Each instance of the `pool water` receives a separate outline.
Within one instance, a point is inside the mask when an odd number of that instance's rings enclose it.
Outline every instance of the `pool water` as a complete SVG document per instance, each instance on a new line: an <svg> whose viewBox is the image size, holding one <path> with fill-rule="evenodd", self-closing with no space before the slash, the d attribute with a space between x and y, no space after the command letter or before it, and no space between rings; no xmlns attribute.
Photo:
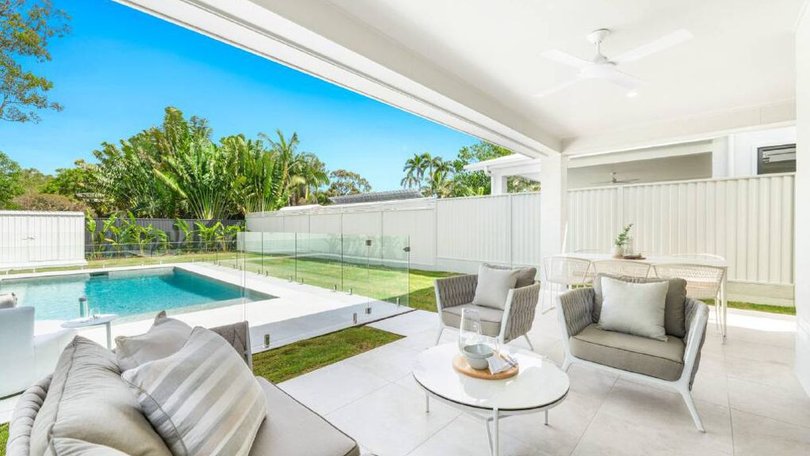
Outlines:
<svg viewBox="0 0 810 456"><path fill-rule="evenodd" d="M99 313L113 313L123 317L156 313L161 310L185 308L206 308L238 303L240 298L250 301L268 299L272 297L177 268L167 267L124 271L6 280L0 281L0 293L14 292L17 296L19 305L36 307L35 318L39 320L65 320L79 317L79 297L86 297L90 308Z"/></svg>

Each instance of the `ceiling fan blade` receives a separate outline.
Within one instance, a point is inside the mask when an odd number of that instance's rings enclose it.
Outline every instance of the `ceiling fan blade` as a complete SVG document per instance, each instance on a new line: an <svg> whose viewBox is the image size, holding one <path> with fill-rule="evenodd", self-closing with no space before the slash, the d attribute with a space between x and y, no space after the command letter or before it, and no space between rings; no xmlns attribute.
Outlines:
<svg viewBox="0 0 810 456"><path fill-rule="evenodd" d="M541 55L547 59L568 66L579 69L591 64L591 62L572 55L559 50L554 49L545 51Z"/></svg>
<svg viewBox="0 0 810 456"><path fill-rule="evenodd" d="M657 39L651 42L624 53L616 57L611 59L613 62L620 63L632 62L643 58L649 55L659 52L687 41L693 37L692 33L685 29L680 29Z"/></svg>
<svg viewBox="0 0 810 456"><path fill-rule="evenodd" d="M580 78L574 78L567 81L565 81L533 95L535 97L544 97L560 91L570 86L577 82Z"/></svg>
<svg viewBox="0 0 810 456"><path fill-rule="evenodd" d="M622 72L614 68L612 71L606 73L603 78L629 91L633 91L643 84L643 81L631 75Z"/></svg>

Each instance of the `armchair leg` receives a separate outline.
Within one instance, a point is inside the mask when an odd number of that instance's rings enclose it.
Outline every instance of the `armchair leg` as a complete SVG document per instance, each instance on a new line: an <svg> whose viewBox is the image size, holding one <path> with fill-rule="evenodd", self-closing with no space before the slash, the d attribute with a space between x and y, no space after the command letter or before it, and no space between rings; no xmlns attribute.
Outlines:
<svg viewBox="0 0 810 456"><path fill-rule="evenodd" d="M433 345L438 345L440 341L444 328L443 326L440 326L436 337L435 344Z"/></svg>
<svg viewBox="0 0 810 456"><path fill-rule="evenodd" d="M530 348L531 351L534 351L534 349L533 345L530 340L527 334L524 334L523 338L524 337L527 343Z"/></svg>
<svg viewBox="0 0 810 456"><path fill-rule="evenodd" d="M695 425L697 429L701 432L705 432L700 416L699 416L692 397L691 392L687 389L679 391L691 415Z"/></svg>
<svg viewBox="0 0 810 456"><path fill-rule="evenodd" d="M563 361L562 367L561 367L564 372L568 372L569 369L572 363L570 359L566 356Z"/></svg>

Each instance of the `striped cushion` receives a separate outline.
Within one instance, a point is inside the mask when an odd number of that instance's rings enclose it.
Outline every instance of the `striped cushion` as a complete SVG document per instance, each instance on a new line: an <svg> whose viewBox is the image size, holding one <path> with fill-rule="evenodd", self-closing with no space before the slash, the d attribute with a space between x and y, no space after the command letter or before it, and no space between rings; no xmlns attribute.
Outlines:
<svg viewBox="0 0 810 456"><path fill-rule="evenodd" d="M228 343L218 335L204 328L196 327L185 345L176 353L166 358L149 362L123 373L122 377L135 390L144 413L175 456L198 455L248 455L250 449L259 427L266 415L265 399L260 386L244 362Z"/></svg>

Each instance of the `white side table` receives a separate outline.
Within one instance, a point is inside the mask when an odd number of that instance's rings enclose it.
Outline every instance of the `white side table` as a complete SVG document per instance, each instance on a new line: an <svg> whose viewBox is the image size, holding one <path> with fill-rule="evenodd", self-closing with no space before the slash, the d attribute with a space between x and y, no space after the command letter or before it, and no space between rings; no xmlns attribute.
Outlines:
<svg viewBox="0 0 810 456"><path fill-rule="evenodd" d="M413 373L414 378L426 392L426 412L429 412L429 399L432 397L461 410L485 422L489 439L490 453L495 456L500 455L499 440L499 419L518 414L545 412L545 421L548 425L548 410L560 404L567 396L570 384L569 377L550 360L527 350L510 350L510 354L518 361L520 370L517 376L502 380L485 380L470 377L455 370L452 365L453 358L459 351L456 343L449 343L427 349L419 355ZM490 422L494 429L490 431Z"/></svg>
<svg viewBox="0 0 810 456"><path fill-rule="evenodd" d="M69 320L62 323L61 326L63 328L76 329L104 325L106 326L106 334L107 348L112 350L111 325L112 321L118 318L118 314L101 314L94 317L88 317Z"/></svg>

